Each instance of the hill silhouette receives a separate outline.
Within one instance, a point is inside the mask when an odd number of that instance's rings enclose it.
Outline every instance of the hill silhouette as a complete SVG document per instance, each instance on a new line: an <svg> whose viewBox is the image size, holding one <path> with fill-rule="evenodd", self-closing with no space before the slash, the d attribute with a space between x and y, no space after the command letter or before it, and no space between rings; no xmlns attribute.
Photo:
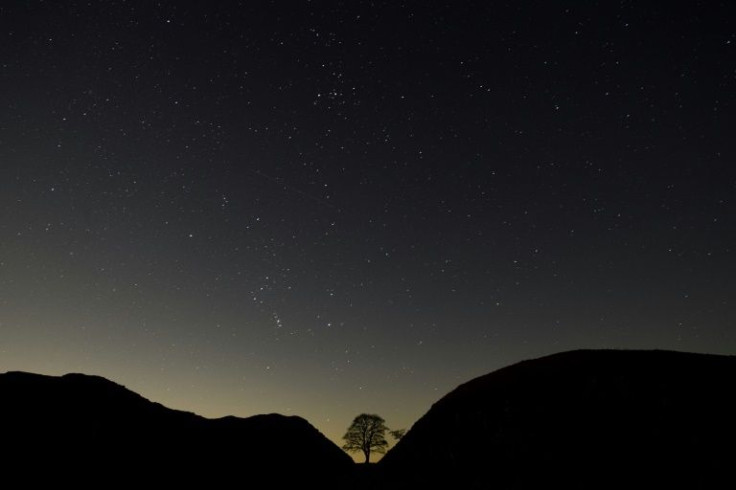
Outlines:
<svg viewBox="0 0 736 490"><path fill-rule="evenodd" d="M545 488L586 489L640 488L697 489L734 487L736 452L736 357L661 351L571 351L519 363L469 381L439 400L377 465L359 465L302 418L272 414L243 418L207 419L188 412L169 409L101 377L77 374L58 377L18 372L0 373L0 438L3 447L0 462L6 482L22 478L25 487L72 484L76 488L96 488L122 485L223 488L235 485L280 488L395 488L532 489Z"/></svg>
<svg viewBox="0 0 736 490"><path fill-rule="evenodd" d="M302 418L272 414L243 418L231 417L207 419L191 413L166 408L104 378L79 374L70 374L58 377L19 372L0 373L0 438L4 447L2 465L6 478L20 475L27 484L72 483L78 487L102 487L122 484L198 485L217 486L267 484L275 488L300 485L334 488L355 467L350 457Z"/></svg>
<svg viewBox="0 0 736 490"><path fill-rule="evenodd" d="M736 357L661 351L573 351L522 362L467 382L439 400L377 465L385 488L457 488L530 489L553 488L577 489L604 488L734 488L736 483L736 391Z"/></svg>

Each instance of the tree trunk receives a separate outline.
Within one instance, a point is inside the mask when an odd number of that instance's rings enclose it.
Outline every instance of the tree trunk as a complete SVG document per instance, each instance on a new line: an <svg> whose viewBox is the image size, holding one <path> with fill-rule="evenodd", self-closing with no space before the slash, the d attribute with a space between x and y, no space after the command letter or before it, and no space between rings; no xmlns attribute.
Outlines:
<svg viewBox="0 0 736 490"><path fill-rule="evenodd" d="M365 460L364 464L369 464L370 456L370 451L365 451L364 449Z"/></svg>

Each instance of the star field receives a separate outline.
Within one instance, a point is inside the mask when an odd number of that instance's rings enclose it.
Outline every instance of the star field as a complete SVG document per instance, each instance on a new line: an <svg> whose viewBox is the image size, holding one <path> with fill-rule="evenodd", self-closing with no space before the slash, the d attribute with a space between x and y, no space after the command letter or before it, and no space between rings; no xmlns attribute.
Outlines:
<svg viewBox="0 0 736 490"><path fill-rule="evenodd" d="M301 415L336 442L358 412L379 413L392 428L408 427L439 398L460 383L518 360L573 348L655 348L736 354L733 275L736 232L735 110L736 79L734 9L726 2L639 5L622 2L214 2L28 2L0 5L0 355L0 369L58 374L74 371L103 375L165 405L213 416L276 412Z"/></svg>

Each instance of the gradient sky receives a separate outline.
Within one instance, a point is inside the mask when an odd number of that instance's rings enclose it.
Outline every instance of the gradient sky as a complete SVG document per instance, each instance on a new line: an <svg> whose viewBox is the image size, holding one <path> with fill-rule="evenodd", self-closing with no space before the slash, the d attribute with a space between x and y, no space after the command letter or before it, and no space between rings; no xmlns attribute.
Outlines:
<svg viewBox="0 0 736 490"><path fill-rule="evenodd" d="M392 428L410 427L440 397L464 381L519 360L575 348L653 348L736 354L736 199L736 30L731 2L447 2L345 1L341 2L41 1L2 1L0 11L0 370L100 374L164 405L212 417L276 412L301 415L336 442L358 412L379 413Z"/></svg>

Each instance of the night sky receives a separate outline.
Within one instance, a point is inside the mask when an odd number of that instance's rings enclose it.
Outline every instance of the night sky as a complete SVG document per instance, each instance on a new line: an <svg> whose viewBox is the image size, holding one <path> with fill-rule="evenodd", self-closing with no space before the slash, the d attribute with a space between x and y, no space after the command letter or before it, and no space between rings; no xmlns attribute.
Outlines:
<svg viewBox="0 0 736 490"><path fill-rule="evenodd" d="M513 362L574 348L653 348L736 354L736 9L728 2L533 2L342 1L220 2L163 1L4 1L0 6L0 369L55 374L78 372L102 375L162 404L211 417L275 412L301 415L337 443L355 415L364 412L380 414L391 428L408 428L437 400L460 383Z"/></svg>

